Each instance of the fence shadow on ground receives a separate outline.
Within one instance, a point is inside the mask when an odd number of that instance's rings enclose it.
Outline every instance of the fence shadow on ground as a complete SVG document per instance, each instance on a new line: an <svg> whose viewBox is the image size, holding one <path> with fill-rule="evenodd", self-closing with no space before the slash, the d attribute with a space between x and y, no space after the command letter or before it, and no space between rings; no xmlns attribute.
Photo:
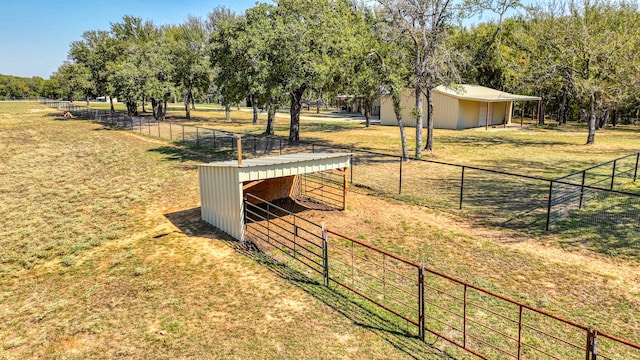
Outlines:
<svg viewBox="0 0 640 360"><path fill-rule="evenodd" d="M367 309L363 306L362 301L344 293L337 288L330 288L325 286L320 282L275 259L269 255L261 251L250 242L241 242L218 230L200 219L201 212L199 207L164 214L164 216L185 235L202 237L223 243L238 253L248 257L282 279L288 281L350 321L353 325L370 331L409 357L416 359L458 359L454 353L438 348L438 338L432 339L432 343L425 343L408 330L401 328Z"/></svg>

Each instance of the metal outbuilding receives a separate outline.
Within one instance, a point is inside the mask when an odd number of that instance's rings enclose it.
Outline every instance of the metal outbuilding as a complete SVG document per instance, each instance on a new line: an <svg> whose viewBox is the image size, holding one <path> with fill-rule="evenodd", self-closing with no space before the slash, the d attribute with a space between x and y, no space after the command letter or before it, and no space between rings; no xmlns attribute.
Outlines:
<svg viewBox="0 0 640 360"><path fill-rule="evenodd" d="M486 127L494 125L505 125L511 122L514 101L539 101L540 97L513 94L477 85L461 84L455 88L439 86L432 90L434 128L441 129L464 129L478 127ZM406 126L415 126L416 122L412 110L415 106L415 96L412 89L404 89L401 95L403 121ZM382 125L397 125L396 119L390 95L384 95L381 100L381 108L380 119ZM427 102L423 95L424 108L422 113L426 113ZM427 125L425 120L423 127Z"/></svg>
<svg viewBox="0 0 640 360"><path fill-rule="evenodd" d="M201 216L204 221L215 226L238 240L244 240L244 193L250 193L265 200L270 201L291 196L294 186L302 175L319 172L336 171L342 174L343 188L346 192L346 170L350 165L350 153L297 153L280 156L198 164L201 202Z"/></svg>

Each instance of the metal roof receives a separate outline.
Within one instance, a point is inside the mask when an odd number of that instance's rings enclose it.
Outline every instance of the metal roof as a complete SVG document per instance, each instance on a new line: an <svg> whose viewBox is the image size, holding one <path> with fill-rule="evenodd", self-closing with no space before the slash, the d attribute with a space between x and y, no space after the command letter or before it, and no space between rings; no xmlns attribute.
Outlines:
<svg viewBox="0 0 640 360"><path fill-rule="evenodd" d="M224 167L247 168L278 165L307 162L317 160L322 160L345 157L351 155L348 153L297 153L293 154L289 154L271 157L244 159L242 161L242 165L239 165L237 160L232 160L220 162L199 164L198 166L209 167Z"/></svg>
<svg viewBox="0 0 640 360"><path fill-rule="evenodd" d="M471 100L485 102L523 101L535 101L540 100L540 97L513 94L501 91L478 85L462 84L454 88L442 86L439 86L432 90L464 100Z"/></svg>

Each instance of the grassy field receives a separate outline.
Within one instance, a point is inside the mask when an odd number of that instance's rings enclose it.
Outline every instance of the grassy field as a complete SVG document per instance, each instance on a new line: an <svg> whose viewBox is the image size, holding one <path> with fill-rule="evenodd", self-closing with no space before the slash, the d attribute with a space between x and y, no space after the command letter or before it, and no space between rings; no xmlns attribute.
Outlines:
<svg viewBox="0 0 640 360"><path fill-rule="evenodd" d="M236 243L199 221L196 161L186 161L167 152L169 143L125 132L110 131L83 121L65 121L55 117L52 110L34 103L0 103L0 295L0 359L50 358L65 359L105 358L171 359L180 358L278 358L366 358L427 356L438 358L440 353L423 346L412 354L396 348L396 343L409 341L402 336L354 325L361 322L357 311L339 305L343 300L311 282L307 283L296 274L243 255L235 249Z"/></svg>
<svg viewBox="0 0 640 360"><path fill-rule="evenodd" d="M0 195L0 212L9 216L0 218L0 246L4 249L0 264L0 324L1 358L47 357L218 358L435 358L447 355L410 340L378 319L300 275L261 258L247 257L235 250L235 243L199 221L196 164L199 155L175 147L166 141L125 132L109 131L82 121L57 121L48 108L33 104L0 104ZM631 341L640 342L640 262L596 254L579 245L564 247L554 239L527 238L510 232L480 227L432 209L351 193L345 213L308 213L308 217L331 224L331 228L472 283ZM535 171L538 162L549 167L539 174L555 174L558 170L544 161L555 161L566 171L638 150L638 138L633 130L607 130L596 137L597 146L582 146L586 133L578 126L560 129L437 131L435 153L429 156L444 161L491 165L491 157L511 153L510 160L502 164L520 172ZM377 126L366 130L358 122L302 122L302 138L396 152L397 128ZM233 122L224 122L224 111L202 111L192 123L242 132L259 133L263 125L250 125L250 112L233 112ZM288 119L278 119L278 133L286 136ZM446 147L439 142L448 135L454 137ZM172 121L180 121L178 112L170 114ZM485 152L473 151L476 142Z"/></svg>

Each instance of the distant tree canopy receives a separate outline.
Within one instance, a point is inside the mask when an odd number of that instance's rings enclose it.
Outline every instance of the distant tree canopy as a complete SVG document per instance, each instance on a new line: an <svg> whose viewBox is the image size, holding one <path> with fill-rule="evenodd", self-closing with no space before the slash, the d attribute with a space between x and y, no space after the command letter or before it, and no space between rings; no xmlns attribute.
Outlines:
<svg viewBox="0 0 640 360"><path fill-rule="evenodd" d="M0 74L0 97L5 98L9 98L22 99L40 95L48 90L51 82L40 77L25 78L21 77Z"/></svg>
<svg viewBox="0 0 640 360"><path fill-rule="evenodd" d="M69 58L49 80L0 76L0 96L24 97L30 94L83 99L95 96L117 97L127 102L130 114L137 112L140 104L151 103L154 117L164 119L167 99L182 99L188 118L196 100L217 99L227 108L246 99L253 107L256 121L258 107L268 110L269 118L265 133L273 134L273 116L277 108L289 106L291 116L289 142L298 143L300 112L303 104L320 104L338 94L350 94L358 98L368 120L373 102L385 91L395 95L403 87L411 87L417 95L414 112L419 124L426 117L426 145L422 144L422 128L416 128L416 156L433 149L431 90L440 84L474 83L506 91L536 95L542 97L540 124L552 113L560 126L570 120L584 121L590 125L586 143L593 143L596 130L616 121L619 114L640 114L640 13L636 2L625 0L560 0L526 9L525 15L506 17L509 9L522 8L518 0L380 0L376 3L345 0L281 0L272 4L258 3L241 15L224 8L216 8L203 19L192 17L178 26L159 26L136 17L127 16L107 30L88 30L81 40L70 45ZM464 19L481 11L494 13L492 20L464 27ZM427 113L422 113L422 95L427 99Z"/></svg>

